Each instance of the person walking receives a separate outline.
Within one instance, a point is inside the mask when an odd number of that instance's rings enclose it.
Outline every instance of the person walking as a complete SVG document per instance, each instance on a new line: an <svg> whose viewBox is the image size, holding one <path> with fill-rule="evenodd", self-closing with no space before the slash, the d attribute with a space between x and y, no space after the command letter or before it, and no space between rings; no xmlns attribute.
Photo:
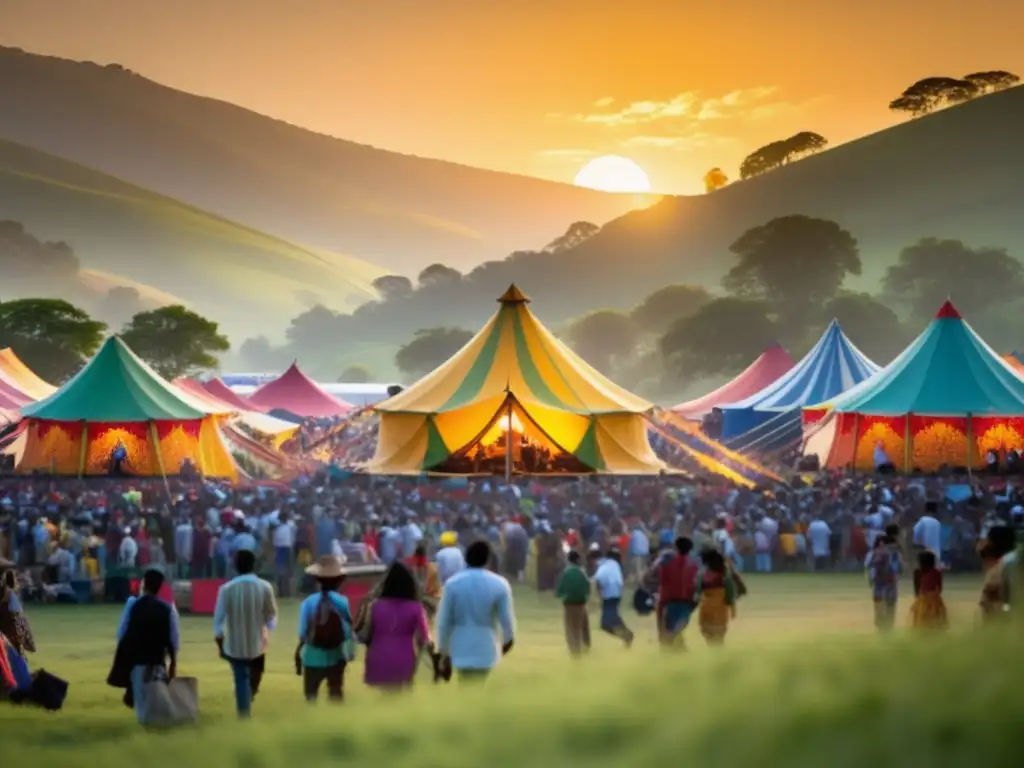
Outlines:
<svg viewBox="0 0 1024 768"><path fill-rule="evenodd" d="M271 584L255 575L255 554L248 550L239 550L235 557L235 570L240 574L219 588L214 615L214 636L220 655L229 662L233 676L237 713L240 718L248 718L251 714L252 701L258 692L264 670L269 634L276 626L278 610L273 588Z"/></svg>
<svg viewBox="0 0 1024 768"><path fill-rule="evenodd" d="M674 541L675 554L660 566L659 575L657 614L658 619L659 637L663 647L685 649L685 643L682 636L698 604L695 597L700 564L691 556L693 541L686 537L680 537Z"/></svg>
<svg viewBox="0 0 1024 768"><path fill-rule="evenodd" d="M451 578L445 586L438 609L436 629L438 653L450 659L452 668L461 681L485 679L501 657L510 652L514 643L515 624L511 589L506 579L486 569L492 555L490 545L483 540L470 545L466 553L466 568Z"/></svg>
<svg viewBox="0 0 1024 768"><path fill-rule="evenodd" d="M563 603L564 626L566 641L571 656L578 657L585 651L590 650L591 642L587 604L590 598L591 590L590 581L582 567L580 553L572 550L568 555L568 564L558 579L555 590L555 595Z"/></svg>
<svg viewBox="0 0 1024 768"><path fill-rule="evenodd" d="M627 649L633 644L634 634L626 625L621 616L620 609L624 586L624 579L621 564L621 556L617 549L611 549L600 562L594 575L593 579L602 600L601 629L606 632L623 640Z"/></svg>
<svg viewBox="0 0 1024 768"><path fill-rule="evenodd" d="M421 651L432 647L425 609L421 601L419 586L412 571L404 563L396 562L388 570L379 594L370 608L364 633L367 650L364 681L368 686L394 690L406 688L412 685Z"/></svg>
<svg viewBox="0 0 1024 768"><path fill-rule="evenodd" d="M329 700L339 703L343 698L344 676L347 664L354 658L354 644L352 620L348 598L337 592L345 578L344 562L341 558L331 555L320 556L317 562L307 568L305 572L316 580L320 591L305 598L299 610L298 631L299 641L295 653L295 672L303 678L303 690L306 701L316 703L321 685L326 682Z"/></svg>
<svg viewBox="0 0 1024 768"><path fill-rule="evenodd" d="M465 568L465 559L458 545L458 534L454 531L445 531L440 537L441 549L437 552L436 561L439 578L442 586L452 577Z"/></svg>

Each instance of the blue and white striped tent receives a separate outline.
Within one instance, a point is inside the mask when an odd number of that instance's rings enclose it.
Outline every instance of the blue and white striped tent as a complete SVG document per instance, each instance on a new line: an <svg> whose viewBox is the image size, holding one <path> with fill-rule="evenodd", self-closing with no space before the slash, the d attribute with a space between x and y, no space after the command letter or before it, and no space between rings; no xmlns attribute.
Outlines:
<svg viewBox="0 0 1024 768"><path fill-rule="evenodd" d="M801 433L801 407L826 401L862 382L878 371L879 367L856 348L843 333L837 321L833 320L817 343L789 372L759 392L739 402L723 406L722 437L733 447L766 450L799 440Z"/></svg>

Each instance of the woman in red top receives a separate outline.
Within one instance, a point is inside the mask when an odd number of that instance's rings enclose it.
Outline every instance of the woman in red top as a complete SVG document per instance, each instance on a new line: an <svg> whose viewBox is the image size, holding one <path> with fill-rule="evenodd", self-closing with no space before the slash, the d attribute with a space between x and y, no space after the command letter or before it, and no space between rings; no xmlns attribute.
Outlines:
<svg viewBox="0 0 1024 768"><path fill-rule="evenodd" d="M919 566L914 572L914 583L915 599L911 609L911 625L916 628L943 630L948 629L948 614L942 597L943 581L942 573L938 567L935 553L926 549L918 555Z"/></svg>

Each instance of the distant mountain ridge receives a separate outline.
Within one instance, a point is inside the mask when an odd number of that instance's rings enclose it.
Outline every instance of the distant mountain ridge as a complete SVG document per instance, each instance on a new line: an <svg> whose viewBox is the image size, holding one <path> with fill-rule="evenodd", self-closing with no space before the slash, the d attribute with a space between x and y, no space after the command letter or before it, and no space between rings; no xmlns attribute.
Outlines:
<svg viewBox="0 0 1024 768"><path fill-rule="evenodd" d="M516 249L539 247L561 233L571 221L588 220L600 224L634 207L634 199L547 181L395 153L326 136L223 102L174 90L116 66L81 63L0 46L0 136L75 161L270 233L361 258L388 270L413 276L429 263L442 262L465 271L483 261L502 257Z"/></svg>

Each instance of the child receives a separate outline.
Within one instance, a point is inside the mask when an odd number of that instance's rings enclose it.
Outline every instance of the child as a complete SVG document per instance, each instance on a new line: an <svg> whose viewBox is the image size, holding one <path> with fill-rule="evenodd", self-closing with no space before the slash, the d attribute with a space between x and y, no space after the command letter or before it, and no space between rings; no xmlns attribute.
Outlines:
<svg viewBox="0 0 1024 768"><path fill-rule="evenodd" d="M937 567L937 561L935 553L929 550L923 550L918 557L918 567L913 573L915 598L911 608L911 625L916 628L943 630L948 628L947 610L942 597L943 579L941 570Z"/></svg>
<svg viewBox="0 0 1024 768"><path fill-rule="evenodd" d="M701 554L703 564L697 576L695 600L699 602L698 613L700 630L709 646L722 646L730 619L735 618L737 597L735 583L722 553L716 550L708 550Z"/></svg>
<svg viewBox="0 0 1024 768"><path fill-rule="evenodd" d="M902 564L896 538L893 534L898 532L895 526L890 526L884 535L879 536L872 551L866 561L869 580L872 589L876 629L885 632L892 630L894 625L898 592L898 579L902 572Z"/></svg>

